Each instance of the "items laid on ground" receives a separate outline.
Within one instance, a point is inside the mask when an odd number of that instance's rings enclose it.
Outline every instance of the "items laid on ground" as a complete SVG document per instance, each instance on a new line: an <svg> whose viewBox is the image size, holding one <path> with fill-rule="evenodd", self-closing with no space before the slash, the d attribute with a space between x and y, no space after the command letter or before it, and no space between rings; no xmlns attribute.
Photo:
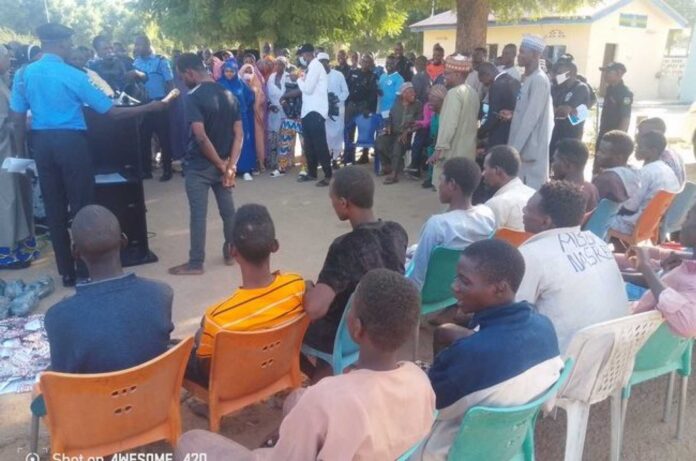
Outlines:
<svg viewBox="0 0 696 461"><path fill-rule="evenodd" d="M40 300L50 295L55 290L55 283L51 276L45 275L31 283L27 284L21 279L6 281L0 279L0 320L4 319L11 316L18 316L23 317L29 315L38 305Z"/></svg>

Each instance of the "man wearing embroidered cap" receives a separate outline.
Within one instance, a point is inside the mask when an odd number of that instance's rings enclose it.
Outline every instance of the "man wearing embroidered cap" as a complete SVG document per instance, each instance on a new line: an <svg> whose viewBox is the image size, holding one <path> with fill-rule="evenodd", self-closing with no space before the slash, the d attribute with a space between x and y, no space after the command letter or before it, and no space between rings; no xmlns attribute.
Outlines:
<svg viewBox="0 0 696 461"><path fill-rule="evenodd" d="M47 23L36 29L44 53L42 58L28 66L22 75L22 85L14 85L10 105L14 121L15 148L18 155L23 156L25 152L25 132L27 111L32 111L32 143L45 205L49 230L58 268L65 286L75 285L76 273L75 261L71 253L71 244L68 228L69 218L94 200L94 179L85 131L86 125L82 110L84 105L90 106L94 111L116 118L125 118L165 109L172 96L168 96L165 100L134 107L114 107L112 101L101 91L92 85L86 74L64 62L71 54L73 30L58 23Z"/></svg>
<svg viewBox="0 0 696 461"><path fill-rule="evenodd" d="M472 69L472 58L459 54L448 56L445 62L445 68L444 77L448 92L441 109L439 130L435 146L435 153L428 159L428 163L433 165L432 184L438 184L444 163L449 159L455 157L466 157L474 161L476 153L477 120L480 107L479 97L475 90L464 83Z"/></svg>
<svg viewBox="0 0 696 461"><path fill-rule="evenodd" d="M508 144L518 150L522 161L519 176L525 184L537 190L547 181L549 173L549 147L553 126L553 106L551 96L551 85L547 76L540 68L540 60L546 45L541 37L527 34L523 39L518 53L518 64L525 69L519 97L513 114L502 114L501 117L512 117Z"/></svg>

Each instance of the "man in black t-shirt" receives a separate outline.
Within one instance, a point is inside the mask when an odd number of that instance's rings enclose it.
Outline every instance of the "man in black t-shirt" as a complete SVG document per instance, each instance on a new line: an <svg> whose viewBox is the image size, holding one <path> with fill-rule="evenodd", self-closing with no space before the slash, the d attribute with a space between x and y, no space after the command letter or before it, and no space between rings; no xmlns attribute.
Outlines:
<svg viewBox="0 0 696 461"><path fill-rule="evenodd" d="M557 145L560 140L568 138L582 140L585 120L579 121L574 126L568 116L577 116L578 106L585 105L589 111L591 94L590 87L577 78L577 68L574 63L561 59L553 68L554 80L551 92L555 116L554 128L550 144L551 161Z"/></svg>
<svg viewBox="0 0 696 461"><path fill-rule="evenodd" d="M169 273L175 275L199 275L203 273L208 194L211 187L214 192L223 224L225 240L223 247L223 257L226 264L231 265L233 261L230 252L232 244L232 229L235 212L231 189L234 185L236 165L240 155L243 136L239 104L235 96L214 81L207 71L203 62L196 54L186 53L181 55L177 63L177 69L187 87L192 88L186 100L186 118L190 126L190 134L184 166L186 178L186 190L190 208L190 243L189 262L170 268Z"/></svg>
<svg viewBox="0 0 696 461"><path fill-rule="evenodd" d="M376 219L373 210L374 183L368 169L356 166L349 166L335 172L330 191L330 198L337 217L342 221L350 221L353 230L335 239L330 247L316 284L312 287L310 281L304 300L305 311L313 321L310 325L305 336L304 343L314 348L331 353L338 326L348 301L363 275L372 269L385 268L404 274L405 256L408 240L407 232L398 223ZM319 369L319 365L314 373L306 369L315 379L321 377L327 368Z"/></svg>

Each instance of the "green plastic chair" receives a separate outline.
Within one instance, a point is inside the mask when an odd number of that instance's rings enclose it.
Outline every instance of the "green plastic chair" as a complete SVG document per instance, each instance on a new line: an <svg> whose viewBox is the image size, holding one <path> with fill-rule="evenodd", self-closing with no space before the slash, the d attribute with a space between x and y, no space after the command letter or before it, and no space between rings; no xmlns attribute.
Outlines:
<svg viewBox="0 0 696 461"><path fill-rule="evenodd" d="M448 455L448 461L484 460L499 461L519 460L534 461L534 433L536 420L542 405L555 396L559 388L567 379L570 374L573 364L572 359L566 359L563 371L555 384L533 401L521 406L497 408L480 406L476 406L469 409L464 416L461 426Z"/></svg>
<svg viewBox="0 0 696 461"><path fill-rule="evenodd" d="M441 310L454 305L457 303L452 291L451 286L456 276L456 268L462 251L436 246L431 253L421 293L421 316L427 315ZM413 353L413 360L416 360L419 344L420 320L416 328ZM412 265L407 272L407 276L412 270Z"/></svg>
<svg viewBox="0 0 696 461"><path fill-rule="evenodd" d="M424 438L411 447L411 448L399 457L398 457L396 461L408 461L415 452L419 449L423 442L424 442L425 438ZM435 411L433 416L435 420L439 414L439 410L435 410Z"/></svg>
<svg viewBox="0 0 696 461"><path fill-rule="evenodd" d="M678 415L676 438L680 440L683 430L683 420L686 403L688 379L691 373L693 338L686 338L673 334L664 322L652 335L637 354L633 372L628 383L622 390L621 422L619 444L622 439L627 408L632 386L669 374L670 375L663 416L663 421L668 423L671 413L675 375L676 371L682 378Z"/></svg>
<svg viewBox="0 0 696 461"><path fill-rule="evenodd" d="M303 354L320 359L332 366L334 376L342 374L345 369L357 362L359 355L359 347L352 339L347 327L347 317L352 305L353 294L349 299L339 324L334 342L333 352L329 353L315 349L307 345L302 346L301 351Z"/></svg>
<svg viewBox="0 0 696 461"><path fill-rule="evenodd" d="M622 204L606 199L602 199L591 213L590 217L582 227L582 230L589 230L602 240L606 240L611 220L618 212Z"/></svg>

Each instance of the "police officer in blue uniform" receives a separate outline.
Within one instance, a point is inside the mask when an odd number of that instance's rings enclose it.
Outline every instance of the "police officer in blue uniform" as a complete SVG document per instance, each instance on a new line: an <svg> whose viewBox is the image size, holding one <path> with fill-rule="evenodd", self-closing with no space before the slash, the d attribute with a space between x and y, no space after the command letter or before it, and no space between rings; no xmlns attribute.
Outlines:
<svg viewBox="0 0 696 461"><path fill-rule="evenodd" d="M68 230L70 219L83 207L94 202L94 177L86 135L86 125L82 110L85 104L97 112L118 119L134 116L165 109L168 102L157 101L146 105L128 108L114 106L112 101L91 83L86 74L66 63L72 49L72 29L56 23L47 23L36 29L44 53L42 58L28 66L22 75L21 85L13 85L10 106L15 128L15 150L22 157L25 153L25 132L27 112L31 111L31 139L33 155L37 165L40 183L45 203L48 225L57 265L65 286L74 286L76 279L76 267L71 251L71 242Z"/></svg>

